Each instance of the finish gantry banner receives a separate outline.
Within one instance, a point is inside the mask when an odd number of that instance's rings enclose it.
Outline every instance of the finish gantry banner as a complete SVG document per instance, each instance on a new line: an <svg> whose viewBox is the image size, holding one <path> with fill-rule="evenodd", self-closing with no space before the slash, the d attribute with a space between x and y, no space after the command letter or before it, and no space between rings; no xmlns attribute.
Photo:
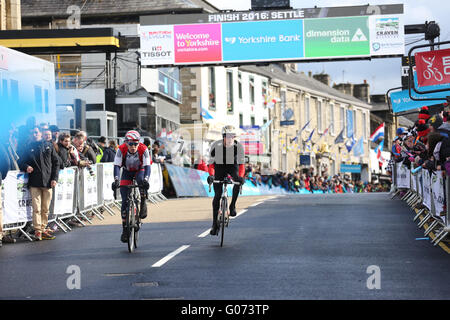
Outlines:
<svg viewBox="0 0 450 320"><path fill-rule="evenodd" d="M142 16L140 23L141 60L142 66L175 65L226 64L279 61L288 61L301 60L310 61L328 59L365 58L387 56L399 56L404 54L404 36L403 5L385 5L381 6L368 6L346 7L244 12L150 16Z"/></svg>

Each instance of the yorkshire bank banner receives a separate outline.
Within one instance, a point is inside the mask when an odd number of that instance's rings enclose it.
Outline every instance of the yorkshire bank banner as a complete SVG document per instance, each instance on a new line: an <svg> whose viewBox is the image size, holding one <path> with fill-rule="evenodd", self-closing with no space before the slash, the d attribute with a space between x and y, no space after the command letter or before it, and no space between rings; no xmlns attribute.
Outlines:
<svg viewBox="0 0 450 320"><path fill-rule="evenodd" d="M333 8L303 9L276 11L222 13L214 14L166 15L159 17L141 17L140 33L142 65L152 66L163 65L225 64L239 62L314 60L337 58L355 58L377 56L395 56L404 54L404 38L403 5L388 5L377 9L376 6L368 6Z"/></svg>

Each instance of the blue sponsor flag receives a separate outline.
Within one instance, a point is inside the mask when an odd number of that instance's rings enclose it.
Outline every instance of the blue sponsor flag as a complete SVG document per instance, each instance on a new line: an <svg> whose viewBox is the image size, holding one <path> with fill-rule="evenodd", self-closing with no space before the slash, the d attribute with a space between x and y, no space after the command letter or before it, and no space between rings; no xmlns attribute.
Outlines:
<svg viewBox="0 0 450 320"><path fill-rule="evenodd" d="M351 140L347 141L347 143L345 145L348 151L349 152L350 152L355 144L356 141L355 140L353 134L351 137Z"/></svg>
<svg viewBox="0 0 450 320"><path fill-rule="evenodd" d="M349 137L353 136L354 132L353 125L354 121L353 116L353 111L349 110L347 110L347 137Z"/></svg>
<svg viewBox="0 0 450 320"><path fill-rule="evenodd" d="M361 137L358 141L354 149L353 148L354 156L356 157L360 156L364 154L364 149L363 138Z"/></svg>

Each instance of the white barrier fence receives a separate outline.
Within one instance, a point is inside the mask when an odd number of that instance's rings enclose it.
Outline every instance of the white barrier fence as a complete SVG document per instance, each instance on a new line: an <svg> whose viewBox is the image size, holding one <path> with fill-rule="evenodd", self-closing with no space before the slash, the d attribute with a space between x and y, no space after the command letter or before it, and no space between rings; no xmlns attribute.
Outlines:
<svg viewBox="0 0 450 320"><path fill-rule="evenodd" d="M91 172L86 168L69 167L59 171L58 185L53 189L53 193L49 216L49 223L54 222L59 228L65 232L72 229L62 219L73 218L85 227L83 220L92 223L88 216L90 212L100 219L104 219L103 213L107 212L111 215L116 215L112 209L115 205L120 211L120 200L115 200L111 186L114 181L113 163L100 163L91 166ZM28 174L17 171L9 171L7 176L3 181L2 185L3 231L18 229L29 241L33 241L23 229L27 223L32 221L32 207L31 196L27 186ZM163 181L161 166L153 163L151 167L150 186L148 193L148 200L155 204L167 199L162 195Z"/></svg>
<svg viewBox="0 0 450 320"><path fill-rule="evenodd" d="M450 180L443 171L437 171L431 172L425 169L417 170L411 170L402 163L396 163L393 169L392 175L392 179L394 187L392 199L402 191L406 191L402 198L413 209L419 209L413 220L418 220L420 216L424 215L423 219L418 222L418 227L422 228L428 221L430 224L425 231L425 236L429 235L432 231L436 230L436 234L432 242L435 247L450 234L450 216L449 203Z"/></svg>

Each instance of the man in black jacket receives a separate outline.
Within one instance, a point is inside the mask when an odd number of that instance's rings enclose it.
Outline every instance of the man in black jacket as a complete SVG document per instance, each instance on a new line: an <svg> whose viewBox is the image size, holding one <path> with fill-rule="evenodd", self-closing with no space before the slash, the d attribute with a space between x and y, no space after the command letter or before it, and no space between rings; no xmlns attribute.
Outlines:
<svg viewBox="0 0 450 320"><path fill-rule="evenodd" d="M60 169L63 169L72 166L78 166L77 156L77 152L75 148L71 144L71 137L67 133L63 133L58 136L58 142L55 147L56 150L59 157Z"/></svg>
<svg viewBox="0 0 450 320"><path fill-rule="evenodd" d="M21 162L20 169L29 174L28 183L32 199L33 215L33 224L35 231L35 236L36 240L50 240L55 238L49 229L46 229L48 221L49 208L52 197L52 188L56 186L59 172L59 162L57 153L52 144L42 139L42 134L38 126L32 129L33 140L23 149L23 153L21 157Z"/></svg>
<svg viewBox="0 0 450 320"><path fill-rule="evenodd" d="M117 148L116 142L114 140L110 140L108 144L108 147L104 149L103 153L103 157L102 157L100 162L102 163L109 162L114 162L114 159L117 152L116 150Z"/></svg>

